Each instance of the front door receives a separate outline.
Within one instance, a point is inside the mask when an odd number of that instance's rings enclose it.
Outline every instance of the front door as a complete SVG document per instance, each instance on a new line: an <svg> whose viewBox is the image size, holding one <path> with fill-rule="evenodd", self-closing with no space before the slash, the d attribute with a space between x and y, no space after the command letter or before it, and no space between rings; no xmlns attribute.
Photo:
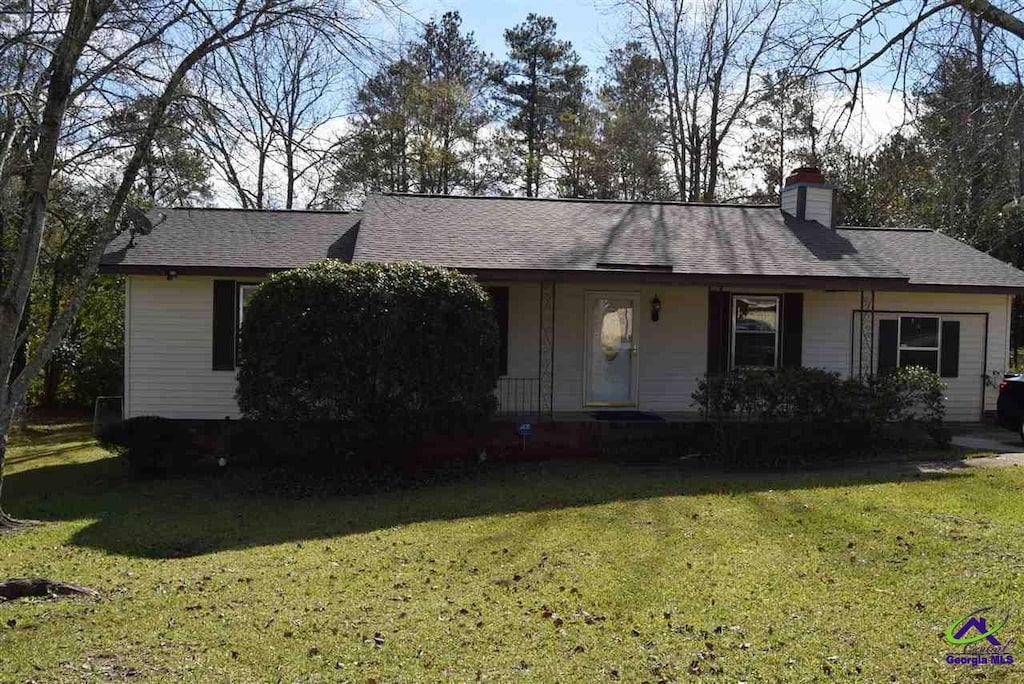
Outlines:
<svg viewBox="0 0 1024 684"><path fill-rule="evenodd" d="M587 299L588 321L586 344L586 405L591 406L636 406L636 385L637 351L635 335L633 299L629 296L610 294L590 294Z"/></svg>

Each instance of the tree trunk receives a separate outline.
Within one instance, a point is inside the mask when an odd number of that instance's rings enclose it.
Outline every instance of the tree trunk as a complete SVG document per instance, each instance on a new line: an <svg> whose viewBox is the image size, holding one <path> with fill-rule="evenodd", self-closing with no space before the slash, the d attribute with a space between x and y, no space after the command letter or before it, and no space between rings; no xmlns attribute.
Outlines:
<svg viewBox="0 0 1024 684"><path fill-rule="evenodd" d="M51 408L55 407L61 369L57 358L51 357L45 365L45 369L42 405L46 407ZM58 288L60 273L60 269L55 267L50 286L48 298L47 330L52 327L59 312L60 301Z"/></svg>
<svg viewBox="0 0 1024 684"><path fill-rule="evenodd" d="M46 362L44 367L43 390L39 405L46 408L51 409L56 408L58 390L62 373L62 369L56 358L52 358Z"/></svg>
<svg viewBox="0 0 1024 684"><path fill-rule="evenodd" d="M0 582L0 600L8 601L26 597L47 597L63 595L68 596L84 596L92 598L99 598L99 593L90 588L79 585L34 577L36 578L18 578Z"/></svg>
<svg viewBox="0 0 1024 684"><path fill-rule="evenodd" d="M293 133L289 131L289 135L284 142L286 167L286 193L285 208L289 210L293 209L295 194L296 179L295 162L294 158L295 152L291 137Z"/></svg>
<svg viewBox="0 0 1024 684"><path fill-rule="evenodd" d="M9 429L11 420L10 415L10 410L4 412L9 416L0 425L0 533L21 529L28 526L39 524L37 521L25 520L19 520L14 518L7 514L3 507L3 492Z"/></svg>
<svg viewBox="0 0 1024 684"><path fill-rule="evenodd" d="M981 149L982 145L982 127L988 124L984 112L986 66L985 61L985 39L981 19L971 16L972 35L974 40L974 67L975 75L971 85L970 135L972 148L969 164L969 195L968 214L971 218L971 239L976 245L980 232L980 218L983 214L985 169L987 160Z"/></svg>

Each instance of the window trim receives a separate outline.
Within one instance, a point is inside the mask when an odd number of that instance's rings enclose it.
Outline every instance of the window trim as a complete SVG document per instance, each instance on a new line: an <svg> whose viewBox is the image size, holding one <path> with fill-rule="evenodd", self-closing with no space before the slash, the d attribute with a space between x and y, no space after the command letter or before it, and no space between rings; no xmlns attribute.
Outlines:
<svg viewBox="0 0 1024 684"><path fill-rule="evenodd" d="M936 356L936 365L934 373L939 374L941 370L942 354L941 356L942 342L942 329L943 319L941 315L923 314L900 314L897 318L897 346L896 369L902 368L902 355L903 351L914 351L935 352ZM903 319L931 319L936 321L936 347L921 347L905 346L902 341Z"/></svg>
<svg viewBox="0 0 1024 684"><path fill-rule="evenodd" d="M255 289L259 287L260 283L256 282L236 282L237 293L236 298L237 309L236 307L236 328L239 333L244 316L244 302L243 291L251 289Z"/></svg>
<svg viewBox="0 0 1024 684"><path fill-rule="evenodd" d="M729 348L729 367L731 371L739 368L751 370L776 370L780 367L781 361L780 349L781 343L782 307L782 294L746 293L730 293ZM774 366L737 366L735 361L736 341L736 334L766 334L762 333L751 333L747 331L738 331L736 325L737 299L743 297L754 297L764 299L773 299L775 303L776 323L774 334Z"/></svg>
<svg viewBox="0 0 1024 684"><path fill-rule="evenodd" d="M249 281L236 281L235 294L235 362L236 369L240 362L241 358L240 349L241 327L244 316L244 303L243 290L250 289L256 289L262 283Z"/></svg>

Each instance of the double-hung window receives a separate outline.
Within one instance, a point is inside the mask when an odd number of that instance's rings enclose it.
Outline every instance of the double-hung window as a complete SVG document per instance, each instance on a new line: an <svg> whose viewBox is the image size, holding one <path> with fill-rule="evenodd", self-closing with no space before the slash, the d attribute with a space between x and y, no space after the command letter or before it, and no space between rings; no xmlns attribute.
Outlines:
<svg viewBox="0 0 1024 684"><path fill-rule="evenodd" d="M257 290L259 284L238 284L238 295L237 299L238 303L237 321L239 330L241 329L242 322L244 319L244 313L247 305L251 297Z"/></svg>
<svg viewBox="0 0 1024 684"><path fill-rule="evenodd" d="M742 295L732 296L732 322L731 367L736 368L750 368L773 369L779 366L779 347L780 296Z"/></svg>
<svg viewBox="0 0 1024 684"><path fill-rule="evenodd" d="M897 367L912 366L921 366L933 372L939 372L940 346L940 321L939 317L919 316L900 316L899 321L898 352Z"/></svg>
<svg viewBox="0 0 1024 684"><path fill-rule="evenodd" d="M252 296L258 288L258 284L253 284L239 283L237 293L237 304L238 308L237 315L237 335L240 340L241 335L241 328L247 306ZM235 362L239 363L241 359L241 347L239 343L236 343Z"/></svg>

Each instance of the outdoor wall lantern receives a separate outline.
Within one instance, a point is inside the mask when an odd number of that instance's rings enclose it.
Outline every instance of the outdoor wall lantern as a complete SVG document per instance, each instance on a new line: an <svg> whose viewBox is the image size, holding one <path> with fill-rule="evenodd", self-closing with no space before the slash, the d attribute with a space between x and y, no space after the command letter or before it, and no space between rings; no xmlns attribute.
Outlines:
<svg viewBox="0 0 1024 684"><path fill-rule="evenodd" d="M651 320L655 322L659 321L661 308L662 306L661 301L656 294L651 301Z"/></svg>

